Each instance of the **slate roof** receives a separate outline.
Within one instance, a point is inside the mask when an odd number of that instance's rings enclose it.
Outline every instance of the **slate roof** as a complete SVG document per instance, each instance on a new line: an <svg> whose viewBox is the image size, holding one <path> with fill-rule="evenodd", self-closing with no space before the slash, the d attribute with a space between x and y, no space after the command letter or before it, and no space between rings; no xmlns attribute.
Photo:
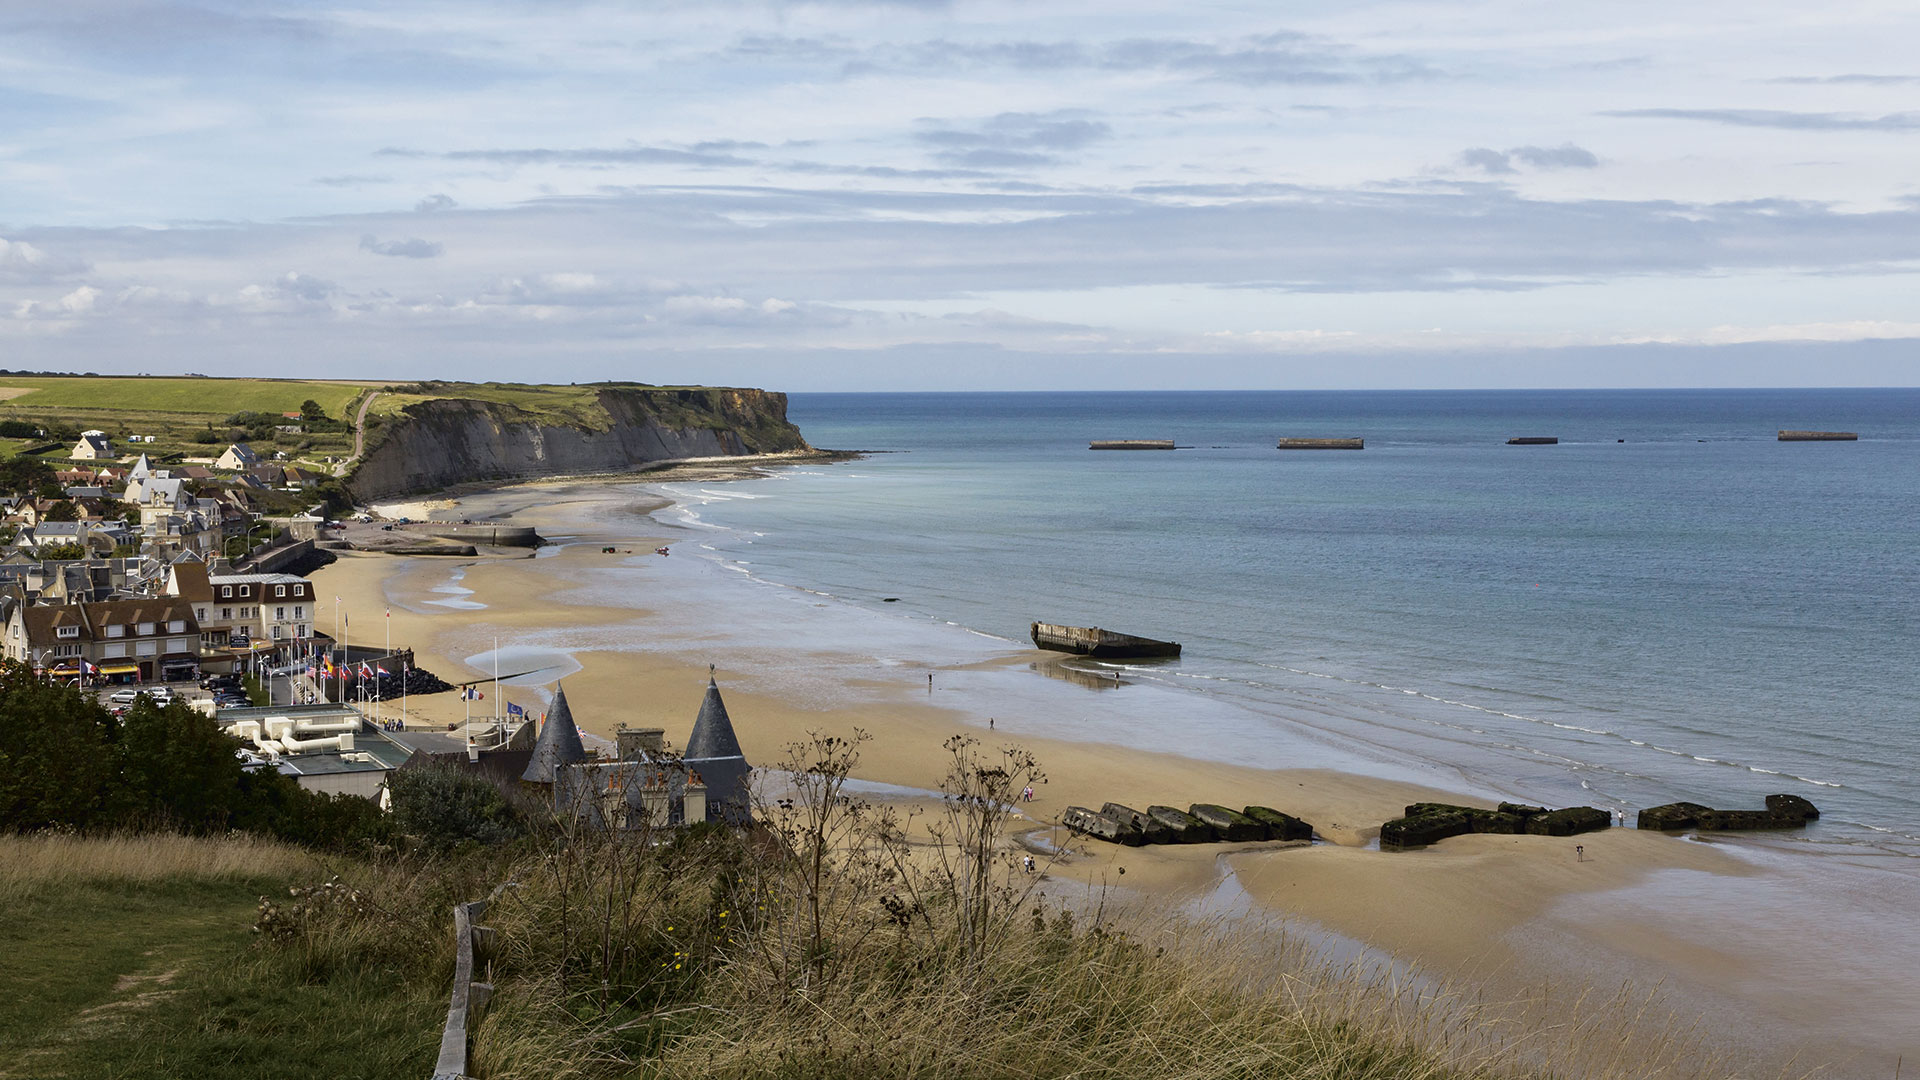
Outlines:
<svg viewBox="0 0 1920 1080"><path fill-rule="evenodd" d="M557 689L553 703L541 728L527 767L520 778L524 781L550 784L555 782L565 767L589 759L566 700L563 687Z"/></svg>
<svg viewBox="0 0 1920 1080"><path fill-rule="evenodd" d="M744 757L716 683L711 679L683 756L686 760L706 760Z"/></svg>

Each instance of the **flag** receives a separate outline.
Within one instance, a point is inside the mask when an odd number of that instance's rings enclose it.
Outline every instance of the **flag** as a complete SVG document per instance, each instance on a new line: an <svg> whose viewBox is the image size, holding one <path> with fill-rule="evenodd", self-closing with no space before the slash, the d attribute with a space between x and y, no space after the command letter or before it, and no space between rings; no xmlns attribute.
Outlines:
<svg viewBox="0 0 1920 1080"><path fill-rule="evenodd" d="M506 711L509 716L521 716L525 715L525 711L520 705L509 702L506 706Z"/></svg>
<svg viewBox="0 0 1920 1080"><path fill-rule="evenodd" d="M373 673L371 666L368 662L363 661L359 667L359 675L362 679L373 678Z"/></svg>
<svg viewBox="0 0 1920 1080"><path fill-rule="evenodd" d="M379 677L389 677L391 673L383 666L377 665L375 669Z"/></svg>
<svg viewBox="0 0 1920 1080"><path fill-rule="evenodd" d="M98 673L98 668L83 658L81 662L81 666L83 674L88 675L93 675Z"/></svg>

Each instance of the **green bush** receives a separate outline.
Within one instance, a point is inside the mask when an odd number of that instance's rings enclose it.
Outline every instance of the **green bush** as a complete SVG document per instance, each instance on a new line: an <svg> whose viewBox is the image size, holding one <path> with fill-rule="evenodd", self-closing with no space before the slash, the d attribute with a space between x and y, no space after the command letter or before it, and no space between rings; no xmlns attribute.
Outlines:
<svg viewBox="0 0 1920 1080"><path fill-rule="evenodd" d="M444 851L470 842L488 846L511 841L527 833L526 821L505 792L493 780L460 768L436 765L394 771L389 781L393 821L397 830L431 848Z"/></svg>

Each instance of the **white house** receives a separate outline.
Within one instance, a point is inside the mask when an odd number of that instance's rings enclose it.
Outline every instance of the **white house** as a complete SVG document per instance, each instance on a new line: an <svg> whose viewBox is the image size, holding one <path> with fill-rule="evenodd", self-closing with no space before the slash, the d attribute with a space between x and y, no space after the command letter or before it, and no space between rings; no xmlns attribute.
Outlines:
<svg viewBox="0 0 1920 1080"><path fill-rule="evenodd" d="M237 443L231 445L214 463L214 468L231 471L247 471L259 463L259 458L246 443Z"/></svg>
<svg viewBox="0 0 1920 1080"><path fill-rule="evenodd" d="M93 460L110 459L114 456L109 439L104 432L97 430L89 430L82 433L70 456L75 460Z"/></svg>

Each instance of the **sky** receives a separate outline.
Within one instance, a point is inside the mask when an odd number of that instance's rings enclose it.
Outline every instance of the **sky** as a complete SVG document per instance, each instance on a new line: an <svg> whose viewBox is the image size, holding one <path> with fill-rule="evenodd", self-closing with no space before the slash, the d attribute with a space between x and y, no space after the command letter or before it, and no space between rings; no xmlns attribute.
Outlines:
<svg viewBox="0 0 1920 1080"><path fill-rule="evenodd" d="M1882 0L1695 2L1154 2L410 0L68 0L0 4L0 369L731 384L797 390L1915 385L1920 368L1920 5Z"/></svg>

